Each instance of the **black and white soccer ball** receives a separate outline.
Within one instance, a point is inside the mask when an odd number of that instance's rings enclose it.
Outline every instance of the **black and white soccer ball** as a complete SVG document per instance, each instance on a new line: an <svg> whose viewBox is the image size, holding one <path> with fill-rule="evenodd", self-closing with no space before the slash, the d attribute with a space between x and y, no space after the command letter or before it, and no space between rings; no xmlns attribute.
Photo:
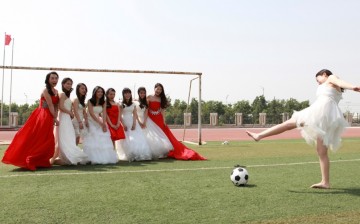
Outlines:
<svg viewBox="0 0 360 224"><path fill-rule="evenodd" d="M232 181L235 186L243 186L247 184L249 179L249 175L247 170L245 168L241 167L236 167L232 172L230 176L231 181Z"/></svg>

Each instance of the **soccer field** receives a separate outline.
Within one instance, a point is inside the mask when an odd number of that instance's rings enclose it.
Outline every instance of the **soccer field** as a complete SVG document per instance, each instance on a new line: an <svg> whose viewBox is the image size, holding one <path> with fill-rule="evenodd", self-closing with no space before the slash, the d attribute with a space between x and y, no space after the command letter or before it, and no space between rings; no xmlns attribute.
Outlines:
<svg viewBox="0 0 360 224"><path fill-rule="evenodd" d="M117 165L55 166L50 169L40 169L35 172L27 171L8 165L0 164L0 223L359 223L360 217L360 139L346 138L343 142L343 147L336 153L329 152L331 162L331 190L310 189L309 186L320 181L320 169L314 147L309 146L302 140L267 140L260 142L240 141L232 142L228 145L223 145L219 142L210 142L202 146L190 146L208 159L207 161L180 161L169 159L145 162L121 162ZM245 165L250 177L247 187L235 187L229 179L233 166L238 164ZM6 147L2 146L0 150L1 159Z"/></svg>

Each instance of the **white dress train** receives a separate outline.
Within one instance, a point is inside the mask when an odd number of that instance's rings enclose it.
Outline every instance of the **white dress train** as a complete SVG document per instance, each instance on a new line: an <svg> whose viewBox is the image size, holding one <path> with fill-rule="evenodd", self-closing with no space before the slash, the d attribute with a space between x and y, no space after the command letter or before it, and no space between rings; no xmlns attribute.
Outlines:
<svg viewBox="0 0 360 224"><path fill-rule="evenodd" d="M173 149L173 147L171 143L163 131L149 118L146 121L146 128L143 128L142 130L146 137L146 138L151 150L153 159L166 158L168 154L169 151ZM141 108L139 102L135 100L136 109L139 120L143 123L145 114L146 108Z"/></svg>
<svg viewBox="0 0 360 224"><path fill-rule="evenodd" d="M58 138L59 156L62 162L68 165L86 164L88 161L88 156L84 153L82 149L76 146L76 139L75 132L70 115L66 113L60 111L59 116ZM67 98L64 102L64 106L67 110L71 111L72 105L71 99Z"/></svg>
<svg viewBox="0 0 360 224"><path fill-rule="evenodd" d="M133 122L133 112L135 108L134 102L132 105L124 107L122 113L123 125L127 126L127 131L125 131L125 139L123 139L116 141L116 148L120 160L130 161L129 162L133 161L152 160L152 154L149 146L145 136L141 129L140 125L136 122L135 130L131 130Z"/></svg>
<svg viewBox="0 0 360 224"><path fill-rule="evenodd" d="M109 131L104 132L101 126L97 122L93 120L93 119L88 112L88 119L89 125L88 134L84 138L83 143L83 147L84 151L88 156L92 164L115 164L118 160L116 152L114 149L112 141L110 135ZM100 116L103 110L103 106L93 106L94 115L101 119Z"/></svg>

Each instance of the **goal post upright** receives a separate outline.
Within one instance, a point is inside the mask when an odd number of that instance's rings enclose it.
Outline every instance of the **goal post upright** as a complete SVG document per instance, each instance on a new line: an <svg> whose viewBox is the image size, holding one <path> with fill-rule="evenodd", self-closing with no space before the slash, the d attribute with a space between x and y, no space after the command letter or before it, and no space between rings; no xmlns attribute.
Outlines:
<svg viewBox="0 0 360 224"><path fill-rule="evenodd" d="M26 70L34 70L57 71L62 71L85 72L92 72L115 73L128 73L151 74L162 74L185 75L193 75L198 76L199 82L199 90L198 113L198 144L202 146L201 121L201 96L202 86L201 79L202 73L198 72L188 72L170 71L166 71L144 70L134 70L112 69L92 69L76 68L72 68L50 67L43 67L21 66L6 66L2 65L4 66L0 66L1 69L5 69Z"/></svg>
<svg viewBox="0 0 360 224"><path fill-rule="evenodd" d="M202 84L201 79L202 73L200 73L199 75L198 73L199 83L199 93L198 110L198 144L201 145L202 145L202 132L201 128L202 130L201 119L201 105L202 97L201 99L202 91Z"/></svg>

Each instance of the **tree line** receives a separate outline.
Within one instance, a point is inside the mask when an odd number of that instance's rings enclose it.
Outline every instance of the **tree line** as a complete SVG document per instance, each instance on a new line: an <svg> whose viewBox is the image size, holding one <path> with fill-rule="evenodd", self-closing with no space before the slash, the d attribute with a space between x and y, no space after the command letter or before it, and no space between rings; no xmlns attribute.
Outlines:
<svg viewBox="0 0 360 224"><path fill-rule="evenodd" d="M202 111L201 119L203 124L210 124L210 113L217 113L219 117L219 124L235 124L235 113L243 113L243 124L255 124L259 122L259 113L267 113L267 124L276 124L282 122L282 113L287 113L291 116L293 112L301 110L309 106L309 101L298 102L296 99L291 98L287 100L281 99L266 100L263 95L256 97L252 102L245 100L238 101L233 104L225 104L220 101L201 101ZM166 111L166 115L165 119L167 124L182 125L184 124L184 114L187 108L187 103L182 100L176 99L172 102L172 98L168 98L170 104ZM34 104L30 105L28 104L18 105L15 103L11 103L11 112L18 112L18 124L23 125L33 110L39 106L39 101L37 100ZM198 124L198 99L192 98L187 111L192 114L192 124ZM4 126L8 125L9 117L9 105L3 104L3 124Z"/></svg>
<svg viewBox="0 0 360 224"><path fill-rule="evenodd" d="M277 124L282 122L282 113L287 113L291 116L293 112L301 110L309 106L309 101L298 102L296 99L291 98L287 100L283 100L275 99L267 101L263 95L257 97L251 102L247 100L242 100L232 104L225 104L220 101L201 101L202 113L201 119L203 124L210 124L210 113L217 113L219 117L219 125L226 124L235 124L235 113L243 113L243 124L254 124L259 123L259 113L267 113L267 124ZM172 104L171 99L167 98L171 103L166 112L166 123L180 125L184 124L184 113L186 112L187 104L185 101L181 101L177 98ZM198 124L198 101L193 97L187 111L192 114L192 124Z"/></svg>

